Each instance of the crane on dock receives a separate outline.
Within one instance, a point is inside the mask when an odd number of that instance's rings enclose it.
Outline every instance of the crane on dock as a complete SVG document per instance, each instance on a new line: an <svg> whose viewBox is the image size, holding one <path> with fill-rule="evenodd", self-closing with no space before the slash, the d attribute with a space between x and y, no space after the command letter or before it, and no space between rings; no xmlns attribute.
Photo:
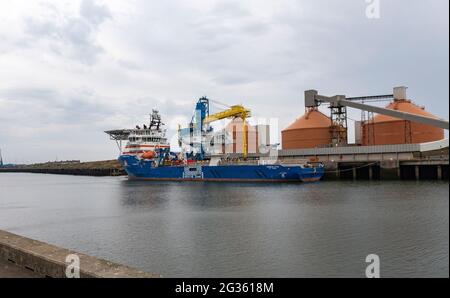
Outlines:
<svg viewBox="0 0 450 298"><path fill-rule="evenodd" d="M246 120L251 116L251 111L242 105L234 105L223 111L214 114L210 114L210 99L203 97L198 100L194 114L188 127L182 129L180 126L178 132L180 146L187 141L184 141L188 138L191 150L197 147L198 151L198 159L203 159L205 153L204 148L205 138L207 134L212 132L212 128L210 124L217 121L225 119L235 119L239 118L243 120L244 140L244 147L243 154L245 159L248 154L248 129ZM196 142L193 141L197 138Z"/></svg>

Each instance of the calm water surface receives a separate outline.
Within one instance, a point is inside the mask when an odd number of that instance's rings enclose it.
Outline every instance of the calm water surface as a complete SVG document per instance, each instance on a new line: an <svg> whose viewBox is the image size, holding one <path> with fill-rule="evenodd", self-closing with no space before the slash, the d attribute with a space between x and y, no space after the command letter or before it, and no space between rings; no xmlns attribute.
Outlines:
<svg viewBox="0 0 450 298"><path fill-rule="evenodd" d="M449 277L449 182L323 182L312 184L249 184L215 183L133 182L121 177L100 178L33 174L0 174L0 228L29 237L171 277L364 277L366 255L374 253L381 257L381 274L385 277Z"/></svg>

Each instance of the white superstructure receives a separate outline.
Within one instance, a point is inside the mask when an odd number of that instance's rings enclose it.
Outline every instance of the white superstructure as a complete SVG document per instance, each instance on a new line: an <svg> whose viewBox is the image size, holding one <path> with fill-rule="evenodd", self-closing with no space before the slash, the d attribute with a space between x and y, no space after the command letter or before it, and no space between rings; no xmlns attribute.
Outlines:
<svg viewBox="0 0 450 298"><path fill-rule="evenodd" d="M154 151L157 149L163 149L170 148L170 144L166 137L166 129L163 128L164 124L161 120L160 114L157 110L153 110L150 118L150 122L148 126L144 124L142 127L138 125L133 129L126 129L107 131L106 132L112 139L116 141L121 154L140 155L148 151Z"/></svg>

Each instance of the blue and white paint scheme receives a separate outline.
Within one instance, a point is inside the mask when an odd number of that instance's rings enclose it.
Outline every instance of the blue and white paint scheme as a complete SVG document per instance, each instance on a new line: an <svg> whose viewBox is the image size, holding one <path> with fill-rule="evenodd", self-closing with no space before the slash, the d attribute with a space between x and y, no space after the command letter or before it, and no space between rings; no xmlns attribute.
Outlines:
<svg viewBox="0 0 450 298"><path fill-rule="evenodd" d="M318 181L324 176L324 169L323 165L312 166L307 164L303 165L285 165L277 164L271 165L235 164L214 166L200 163L187 165L180 165L172 166L160 165L154 160L147 160L141 159L135 155L121 155L119 159L128 174L130 179L149 180L166 180L189 181L225 181L248 182L311 182Z"/></svg>
<svg viewBox="0 0 450 298"><path fill-rule="evenodd" d="M121 152L119 160L128 174L129 179L154 180L201 181L222 181L275 182L311 182L320 180L324 174L324 168L322 164L313 164L306 162L299 164L284 164L277 162L268 164L264 161L248 158L229 160L223 155L209 158L205 157L205 150L202 143L198 151L174 153L170 149L170 145L165 136L166 132L158 111L154 110L152 114L148 125L138 126L134 129L127 129L107 131L111 138L117 142ZM201 98L198 102L196 115L200 118L195 121L202 123L208 112L203 105L209 101L205 98ZM122 150L122 141L126 142L124 150ZM188 133L197 125L193 123Z"/></svg>

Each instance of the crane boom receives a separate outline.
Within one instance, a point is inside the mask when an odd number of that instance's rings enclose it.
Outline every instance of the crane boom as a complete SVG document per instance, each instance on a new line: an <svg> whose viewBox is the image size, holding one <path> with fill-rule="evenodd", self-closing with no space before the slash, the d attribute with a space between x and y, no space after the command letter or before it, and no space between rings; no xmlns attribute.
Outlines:
<svg viewBox="0 0 450 298"><path fill-rule="evenodd" d="M248 118L252 115L251 114L250 110L247 109L241 105L234 105L236 106L232 106L230 109L217 113L213 114L205 118L203 122L205 124L210 124L210 123L224 119L233 118L240 118L244 120L244 119Z"/></svg>
<svg viewBox="0 0 450 298"><path fill-rule="evenodd" d="M243 120L244 136L244 158L246 158L248 153L248 129L246 121L247 118L251 117L251 112L242 105L235 105L224 111L210 115L209 110L209 98L203 97L198 100L193 117L187 128L182 128L179 125L178 132L178 139L180 146L187 141L191 148L196 147L198 150L198 159L204 159L204 150L205 136L213 130L208 124L224 119L233 118L240 118ZM199 137L200 141L194 141L195 137ZM191 150L191 154L194 156L194 150Z"/></svg>
<svg viewBox="0 0 450 298"><path fill-rule="evenodd" d="M203 124L207 124L224 119L233 118L240 118L243 120L244 138L244 146L243 150L244 158L246 158L248 153L248 129L246 121L247 118L251 117L251 112L247 109L241 105L234 105L236 106L231 106L231 108L221 112L210 115L204 119Z"/></svg>

